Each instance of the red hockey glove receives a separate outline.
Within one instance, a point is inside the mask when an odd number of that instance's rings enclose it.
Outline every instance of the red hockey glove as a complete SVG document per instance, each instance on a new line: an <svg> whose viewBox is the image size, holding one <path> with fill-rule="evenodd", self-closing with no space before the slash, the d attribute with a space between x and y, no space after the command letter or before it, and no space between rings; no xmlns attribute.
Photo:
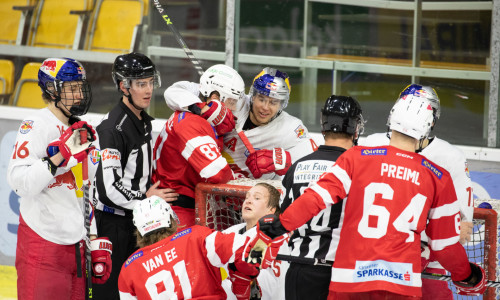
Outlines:
<svg viewBox="0 0 500 300"><path fill-rule="evenodd" d="M94 239L90 243L92 266L92 282L98 284L104 284L110 276L112 269L111 255L112 251L112 244L107 237L103 237Z"/></svg>
<svg viewBox="0 0 500 300"><path fill-rule="evenodd" d="M245 275L241 273L236 270L234 264L228 264L229 274L229 278L232 283L231 289L234 295L236 296L237 300L247 300L250 298L251 290L251 283L253 278Z"/></svg>
<svg viewBox="0 0 500 300"><path fill-rule="evenodd" d="M60 152L64 159L60 166L66 166L70 158L74 157L78 163L84 160L83 159L87 157L88 153L95 148L91 143L96 140L95 131L86 121L78 121L71 125L60 137L60 138L50 143L47 149L47 153L50 157ZM87 141L83 143L80 134L81 130L87 130Z"/></svg>
<svg viewBox="0 0 500 300"><path fill-rule="evenodd" d="M486 278L484 269L471 262L469 262L471 269L471 275L466 279L462 281L452 281L455 285L459 295L476 296L480 295L484 293L486 289L487 278Z"/></svg>
<svg viewBox="0 0 500 300"><path fill-rule="evenodd" d="M233 264L234 266L234 271L237 271L242 274L246 276L252 277L256 277L259 273L260 261L251 262L247 262L247 258L251 249L252 249L254 239L247 238L247 242L235 251L235 259Z"/></svg>
<svg viewBox="0 0 500 300"><path fill-rule="evenodd" d="M270 266L273 260L275 259L279 249L288 236L288 232L281 224L278 217L272 214L263 217L258 221L256 231L257 229L257 235L252 241L249 246L250 250L245 258L248 262L261 264L261 268L264 269Z"/></svg>
<svg viewBox="0 0 500 300"><path fill-rule="evenodd" d="M264 149L256 151L250 154L245 162L255 179L259 178L264 174L271 173L273 172L279 175L285 175L287 171L291 165L291 157L288 151L286 151L282 148L275 148L272 150Z"/></svg>
<svg viewBox="0 0 500 300"><path fill-rule="evenodd" d="M268 246L262 261L261 265L261 269L265 269L271 266L273 261L275 260L280 248L284 242L288 239L290 235L289 233L286 233L281 236L279 236L271 241L270 245Z"/></svg>
<svg viewBox="0 0 500 300"><path fill-rule="evenodd" d="M204 118L214 127L218 135L223 135L228 132L232 131L235 127L235 118L232 113L224 104L217 100L212 100L207 104L210 108L206 112L201 115Z"/></svg>

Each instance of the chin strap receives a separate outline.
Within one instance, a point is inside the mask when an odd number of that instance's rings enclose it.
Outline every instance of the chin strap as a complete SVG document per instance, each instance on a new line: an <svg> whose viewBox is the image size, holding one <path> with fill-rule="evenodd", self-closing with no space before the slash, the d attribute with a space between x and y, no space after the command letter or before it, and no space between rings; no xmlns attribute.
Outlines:
<svg viewBox="0 0 500 300"><path fill-rule="evenodd" d="M144 109L139 107L134 104L132 97L130 93L130 92L129 90L129 95L125 95L124 93L124 96L126 96L130 104L136 109L140 111L143 111Z"/></svg>

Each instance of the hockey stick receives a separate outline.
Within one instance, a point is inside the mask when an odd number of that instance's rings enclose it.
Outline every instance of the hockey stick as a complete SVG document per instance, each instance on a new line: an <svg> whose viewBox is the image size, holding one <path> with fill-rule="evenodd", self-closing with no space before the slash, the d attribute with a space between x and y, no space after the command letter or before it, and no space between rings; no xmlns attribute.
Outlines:
<svg viewBox="0 0 500 300"><path fill-rule="evenodd" d="M172 32L175 38L190 60L193 64L200 77L204 72L198 59L194 55L190 48L187 45L167 14L164 14L165 9L163 7L161 3L160 5L160 0L153 0L153 6L155 6L165 22L168 27Z"/></svg>
<svg viewBox="0 0 500 300"><path fill-rule="evenodd" d="M332 267L333 263L333 261L329 261L324 259L313 258L297 257L288 255L278 254L276 258L276 260L283 260L285 261L297 263L311 265L325 266Z"/></svg>
<svg viewBox="0 0 500 300"><path fill-rule="evenodd" d="M84 196L85 214L85 227L87 234L85 242L85 249L86 271L86 276L87 288L86 299L93 299L92 278L91 268L92 268L91 258L90 241L90 217L91 213L90 200L89 190L88 167L88 155L82 162L82 177L83 181L82 186ZM81 142L82 144L87 142L87 130L81 130L80 133Z"/></svg>
<svg viewBox="0 0 500 300"><path fill-rule="evenodd" d="M429 279L445 281L449 281L451 282L454 280L452 280L450 275L437 274L433 273L422 273L422 278ZM493 287L497 288L500 287L500 282L488 280L486 284L487 287Z"/></svg>

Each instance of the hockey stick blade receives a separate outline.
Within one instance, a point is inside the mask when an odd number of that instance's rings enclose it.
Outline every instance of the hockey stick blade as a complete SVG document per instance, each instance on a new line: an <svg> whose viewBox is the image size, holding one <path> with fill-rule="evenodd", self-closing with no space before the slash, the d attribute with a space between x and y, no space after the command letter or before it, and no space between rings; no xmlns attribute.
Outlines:
<svg viewBox="0 0 500 300"><path fill-rule="evenodd" d="M87 291L86 295L86 299L93 299L92 277L91 272L92 265L91 261L90 240L90 216L91 212L90 201L89 189L88 168L88 157L85 157L82 162L82 177L83 185L82 183L84 205L85 209L85 218L84 223L87 234L85 242L85 251L86 271ZM80 135L81 143L87 143L87 130L81 130Z"/></svg>
<svg viewBox="0 0 500 300"><path fill-rule="evenodd" d="M450 275L446 275L431 273L422 273L422 278L429 279L439 280L444 281L448 281L452 282L454 280L452 280ZM494 287L496 288L500 287L500 282L494 281L490 281L488 280L486 284L487 287Z"/></svg>
<svg viewBox="0 0 500 300"><path fill-rule="evenodd" d="M204 73L204 71L199 61L194 55L190 48L187 45L175 26L173 24L169 16L163 12L167 11L163 7L159 0L153 0L152 3L162 17L165 22L167 26L172 32L176 40L181 47L184 51L194 66L196 70L200 76Z"/></svg>

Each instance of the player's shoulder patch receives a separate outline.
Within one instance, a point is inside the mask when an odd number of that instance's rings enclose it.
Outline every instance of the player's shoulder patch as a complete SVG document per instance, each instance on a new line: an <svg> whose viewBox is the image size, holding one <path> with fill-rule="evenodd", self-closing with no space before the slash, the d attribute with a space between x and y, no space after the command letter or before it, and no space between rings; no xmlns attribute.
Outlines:
<svg viewBox="0 0 500 300"><path fill-rule="evenodd" d="M431 170L434 175L438 178L441 179L443 175L443 173L441 170L428 160L424 158L422 158L422 160L421 164L425 167Z"/></svg>
<svg viewBox="0 0 500 300"><path fill-rule="evenodd" d="M297 137L300 138L304 138L305 136L305 129L303 125L301 123L294 131Z"/></svg>
<svg viewBox="0 0 500 300"><path fill-rule="evenodd" d="M138 251L132 255L125 261L125 265L123 266L127 267L129 265L135 260L143 256L143 251L141 250L139 251Z"/></svg>
<svg viewBox="0 0 500 300"><path fill-rule="evenodd" d="M95 148L89 152L90 158L90 160L93 164L94 165L98 164L100 160L100 150Z"/></svg>
<svg viewBox="0 0 500 300"><path fill-rule="evenodd" d="M175 240L176 239L184 236L191 233L192 232L192 228L188 228L186 229L185 229L177 233L172 237L171 241Z"/></svg>
<svg viewBox="0 0 500 300"><path fill-rule="evenodd" d="M34 121L32 120L23 120L21 125L20 128L20 132L21 134L25 134L31 131L33 128Z"/></svg>
<svg viewBox="0 0 500 300"><path fill-rule="evenodd" d="M385 147L381 147L383 148L365 148L361 149L361 155L365 156L378 155L387 155L387 148Z"/></svg>

